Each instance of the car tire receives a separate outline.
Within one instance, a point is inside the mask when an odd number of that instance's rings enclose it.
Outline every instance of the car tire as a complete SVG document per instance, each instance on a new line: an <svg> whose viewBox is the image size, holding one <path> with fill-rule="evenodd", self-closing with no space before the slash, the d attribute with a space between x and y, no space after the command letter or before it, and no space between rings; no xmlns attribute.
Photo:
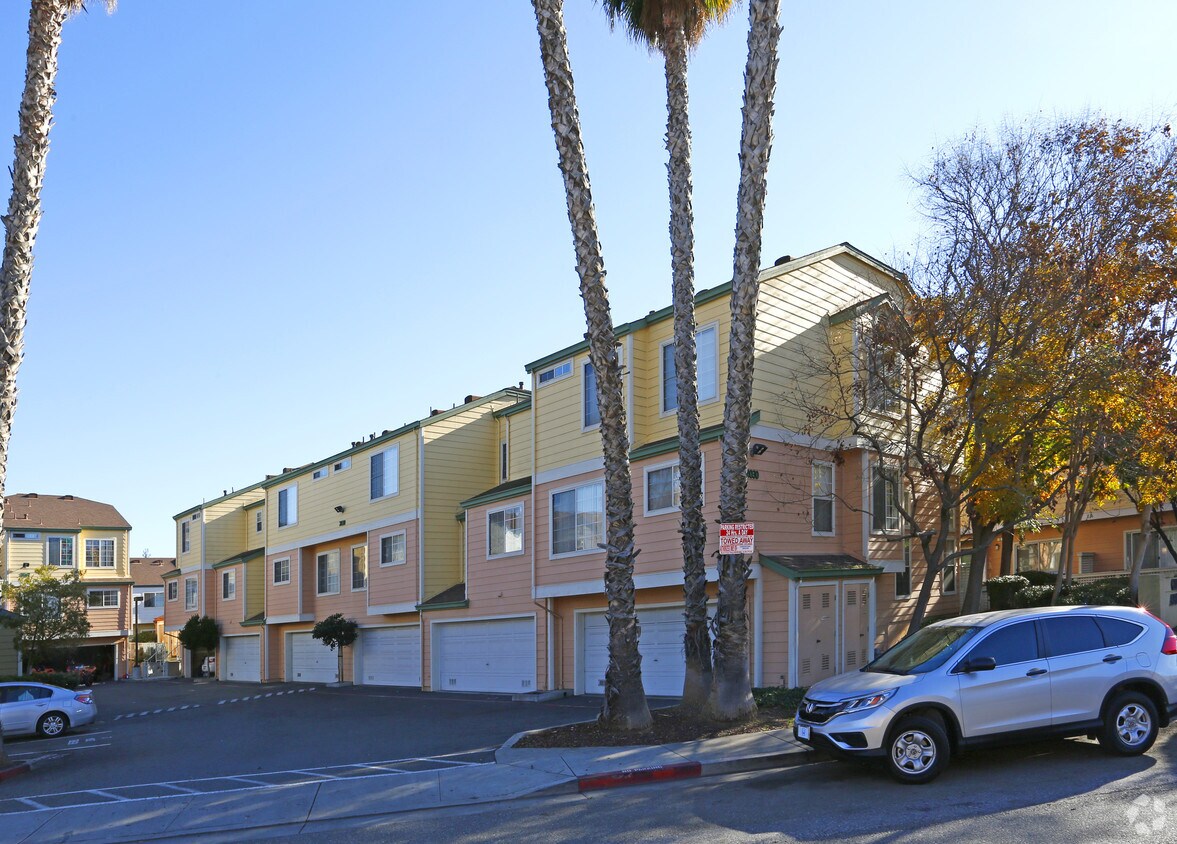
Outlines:
<svg viewBox="0 0 1177 844"><path fill-rule="evenodd" d="M36 727L37 733L41 736L47 738L55 738L65 733L69 726L69 720L64 714L56 712L50 712L42 716L38 721Z"/></svg>
<svg viewBox="0 0 1177 844"><path fill-rule="evenodd" d="M1158 736L1158 718L1155 704L1145 695L1138 692L1124 692L1113 698L1106 711L1103 727L1098 737L1101 747L1114 754L1127 756L1142 754L1151 748Z"/></svg>
<svg viewBox="0 0 1177 844"><path fill-rule="evenodd" d="M888 770L894 779L905 784L921 784L931 781L942 772L950 760L951 750L949 739L943 725L939 719L921 716L906 716L890 732L886 746Z"/></svg>

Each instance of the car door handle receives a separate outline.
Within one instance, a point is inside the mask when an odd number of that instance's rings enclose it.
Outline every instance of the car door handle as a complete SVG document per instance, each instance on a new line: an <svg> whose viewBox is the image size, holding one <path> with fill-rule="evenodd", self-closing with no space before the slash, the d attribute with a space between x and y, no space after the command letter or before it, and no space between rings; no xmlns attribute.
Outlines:
<svg viewBox="0 0 1177 844"><path fill-rule="evenodd" d="M1123 657L1117 654L1111 654L1104 657L1102 661L1105 663L1114 663L1120 661Z"/></svg>
<svg viewBox="0 0 1177 844"><path fill-rule="evenodd" d="M1041 668L1035 668L1027 672L1026 676L1030 677L1042 675L1047 673L1047 669Z"/></svg>

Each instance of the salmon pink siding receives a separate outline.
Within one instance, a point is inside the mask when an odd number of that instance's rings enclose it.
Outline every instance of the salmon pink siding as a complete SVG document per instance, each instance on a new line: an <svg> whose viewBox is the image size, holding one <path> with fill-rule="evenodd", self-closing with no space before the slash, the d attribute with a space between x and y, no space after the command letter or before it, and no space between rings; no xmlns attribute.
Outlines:
<svg viewBox="0 0 1177 844"><path fill-rule="evenodd" d="M127 584L104 584L95 582L87 584L87 590L117 590L119 603L117 607L87 607L87 617L91 626L90 634L92 638L106 635L121 636L132 627L131 614L131 586Z"/></svg>
<svg viewBox="0 0 1177 844"><path fill-rule="evenodd" d="M372 607L418 603L422 599L420 585L419 524L416 518L369 531L368 538L369 585L368 605ZM390 537L401 533L405 536L405 562L381 566L381 546L383 537Z"/></svg>
<svg viewBox="0 0 1177 844"><path fill-rule="evenodd" d="M216 569L216 587L212 597L213 605L209 614L219 622L222 635L231 635L236 633L253 632L246 628L242 628L241 623L245 618L245 567L243 564ZM230 572L234 582L235 597L229 600L224 599L224 576Z"/></svg>

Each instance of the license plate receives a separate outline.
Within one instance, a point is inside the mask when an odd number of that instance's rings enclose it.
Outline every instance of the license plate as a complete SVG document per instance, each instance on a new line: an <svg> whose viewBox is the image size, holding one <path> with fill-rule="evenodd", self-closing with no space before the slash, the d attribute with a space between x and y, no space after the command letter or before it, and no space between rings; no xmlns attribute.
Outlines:
<svg viewBox="0 0 1177 844"><path fill-rule="evenodd" d="M809 740L811 736L811 729L809 725L799 724L797 726L797 735L799 739L805 740Z"/></svg>

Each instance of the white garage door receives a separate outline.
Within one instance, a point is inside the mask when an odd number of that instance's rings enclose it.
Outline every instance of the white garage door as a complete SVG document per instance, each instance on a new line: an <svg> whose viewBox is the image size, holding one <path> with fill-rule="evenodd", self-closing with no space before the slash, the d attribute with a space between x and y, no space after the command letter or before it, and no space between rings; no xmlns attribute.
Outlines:
<svg viewBox="0 0 1177 844"><path fill-rule="evenodd" d="M360 658L361 682L365 684L421 687L421 637L419 625L410 627L366 628L360 631Z"/></svg>
<svg viewBox="0 0 1177 844"><path fill-rule="evenodd" d="M510 693L530 692L535 689L536 663L535 622L533 618L441 623L431 625L436 672L432 686L435 691L476 691Z"/></svg>
<svg viewBox="0 0 1177 844"><path fill-rule="evenodd" d="M684 623L682 606L653 609L637 609L641 629L639 647L642 657L641 665L644 690L650 696L681 696L685 675L685 661L683 647ZM608 627L604 612L584 615L579 659L583 694L603 694L605 673L608 665Z"/></svg>
<svg viewBox="0 0 1177 844"><path fill-rule="evenodd" d="M222 639L222 680L237 681L260 682L260 636L231 636Z"/></svg>
<svg viewBox="0 0 1177 844"><path fill-rule="evenodd" d="M290 634L290 661L287 671L288 680L294 682L322 682L327 683L336 681L338 669L338 654L314 638L310 632Z"/></svg>

